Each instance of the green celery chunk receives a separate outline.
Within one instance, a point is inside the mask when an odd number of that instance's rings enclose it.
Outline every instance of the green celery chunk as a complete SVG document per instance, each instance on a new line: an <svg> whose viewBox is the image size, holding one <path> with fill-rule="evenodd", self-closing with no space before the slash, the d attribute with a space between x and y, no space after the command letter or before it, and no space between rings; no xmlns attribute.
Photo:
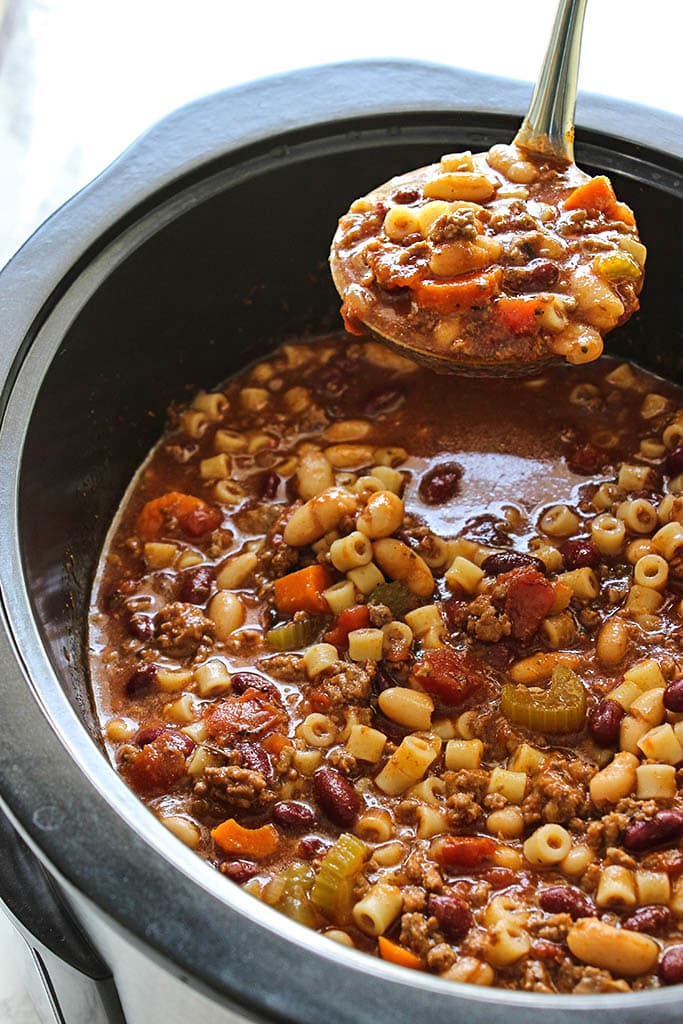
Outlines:
<svg viewBox="0 0 683 1024"><path fill-rule="evenodd" d="M395 618L400 619L409 611L415 608L418 602L414 594L400 581L380 584L373 590L368 599L368 603L375 605L381 604L387 606L391 611Z"/></svg>
<svg viewBox="0 0 683 1024"><path fill-rule="evenodd" d="M300 649L307 646L317 639L325 625L325 619L321 617L314 617L305 620L288 622L270 629L265 636L266 644L274 650L287 651Z"/></svg>
<svg viewBox="0 0 683 1024"><path fill-rule="evenodd" d="M325 856L315 879L311 895L312 901L324 915L340 924L347 922L350 917L352 902L352 890L355 877L361 869L369 853L369 849L364 842L352 834L342 833Z"/></svg>
<svg viewBox="0 0 683 1024"><path fill-rule="evenodd" d="M564 665L558 665L554 670L549 688L541 693L535 693L522 685L505 684L502 689L501 698L501 711L509 721L535 731L549 734L570 733L579 731L583 726L586 716L586 692L576 673Z"/></svg>

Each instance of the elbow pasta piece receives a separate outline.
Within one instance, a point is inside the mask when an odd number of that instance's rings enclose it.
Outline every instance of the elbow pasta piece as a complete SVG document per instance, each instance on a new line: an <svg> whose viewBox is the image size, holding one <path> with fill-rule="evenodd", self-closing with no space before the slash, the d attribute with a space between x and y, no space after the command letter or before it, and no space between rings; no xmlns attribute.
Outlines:
<svg viewBox="0 0 683 1024"><path fill-rule="evenodd" d="M683 749L670 723L666 723L650 729L638 740L638 747L648 759L664 764L677 765L683 761Z"/></svg>
<svg viewBox="0 0 683 1024"><path fill-rule="evenodd" d="M209 481L224 480L230 477L231 470L228 457L225 453L221 453L202 460L199 465L201 479Z"/></svg>
<svg viewBox="0 0 683 1024"><path fill-rule="evenodd" d="M637 898L637 905L642 906L656 905L667 906L671 897L671 883L667 872L658 872L647 870L635 870L635 883Z"/></svg>
<svg viewBox="0 0 683 1024"><path fill-rule="evenodd" d="M528 934L521 925L511 918L507 918L498 921L490 930L484 946L486 959L495 967L500 968L509 967L527 955L531 948L531 940Z"/></svg>
<svg viewBox="0 0 683 1024"><path fill-rule="evenodd" d="M388 537L400 527L403 521L404 509L402 500L390 490L380 490L370 496L365 507L358 516L356 521L357 529L373 540Z"/></svg>
<svg viewBox="0 0 683 1024"><path fill-rule="evenodd" d="M658 525L657 511L652 503L642 498L622 502L617 509L617 517L622 520L629 531L638 534L650 534Z"/></svg>
<svg viewBox="0 0 683 1024"><path fill-rule="evenodd" d="M628 910L635 908L636 904L636 888L634 872L626 868L618 865L609 865L601 869L596 901L597 906L605 908L622 908Z"/></svg>
<svg viewBox="0 0 683 1024"><path fill-rule="evenodd" d="M446 744L445 755L446 770L457 771L464 769L473 770L479 768L485 746L479 738L473 739L450 739Z"/></svg>
<svg viewBox="0 0 683 1024"><path fill-rule="evenodd" d="M558 576L558 581L571 588L573 595L577 600L584 601L593 601L598 597L600 590L600 586L598 578L594 571L586 566L563 573Z"/></svg>
<svg viewBox="0 0 683 1024"><path fill-rule="evenodd" d="M457 555L445 574L445 581L450 588L461 587L466 593L470 594L474 593L485 574L483 570L478 566L464 557Z"/></svg>
<svg viewBox="0 0 683 1024"><path fill-rule="evenodd" d="M320 672L336 663L338 659L338 653L336 648L332 644L324 643L319 643L308 648L303 656L303 662L304 668L309 679L315 678Z"/></svg>
<svg viewBox="0 0 683 1024"><path fill-rule="evenodd" d="M449 828L449 822L445 811L440 810L436 807L424 804L420 804L416 810L416 816L417 822L416 835L418 839L426 839L448 832Z"/></svg>
<svg viewBox="0 0 683 1024"><path fill-rule="evenodd" d="M519 804L523 802L527 784L527 775L523 772L495 767L491 773L487 789L487 794L498 793L503 795L510 804Z"/></svg>
<svg viewBox="0 0 683 1024"><path fill-rule="evenodd" d="M404 617L406 623L416 637L421 638L431 630L444 631L444 626L438 606L434 604L430 604L415 609L407 613Z"/></svg>
<svg viewBox="0 0 683 1024"><path fill-rule="evenodd" d="M635 685L641 690L660 689L665 687L666 681L658 664L654 659L646 659L630 667L624 674L624 680Z"/></svg>
<svg viewBox="0 0 683 1024"><path fill-rule="evenodd" d="M546 510L541 517L539 524L540 530L548 536L562 538L570 537L579 529L579 519L575 512L566 505L556 505Z"/></svg>
<svg viewBox="0 0 683 1024"><path fill-rule="evenodd" d="M657 800L666 801L674 799L677 793L676 778L676 769L672 764L650 764L640 765L636 770L637 781L636 798L640 800Z"/></svg>
<svg viewBox="0 0 683 1024"><path fill-rule="evenodd" d="M546 755L540 750L525 742L518 746L508 761L508 769L513 772L522 772L528 775L532 774L541 768L545 763L547 759Z"/></svg>
<svg viewBox="0 0 683 1024"><path fill-rule="evenodd" d="M336 528L344 517L356 511L357 498L342 487L332 487L311 499L293 513L286 525L283 535L284 542L295 547L302 547L319 539L325 534Z"/></svg>
<svg viewBox="0 0 683 1024"><path fill-rule="evenodd" d="M307 716L297 729L297 735L310 746L316 748L326 748L337 742L337 728L333 720L329 716L315 712Z"/></svg>
<svg viewBox="0 0 683 1024"><path fill-rule="evenodd" d="M401 541L391 538L385 538L374 542L373 547L374 557L381 571L392 579L401 581L416 595L422 597L429 597L434 589L434 580L431 571L422 558Z"/></svg>
<svg viewBox="0 0 683 1024"><path fill-rule="evenodd" d="M623 751L616 754L612 761L592 778L589 785L591 798L595 804L608 803L615 803L627 796L634 790L636 783L636 768L639 762L638 757L627 751Z"/></svg>
<svg viewBox="0 0 683 1024"><path fill-rule="evenodd" d="M583 918L576 922L569 930L567 941L570 950L581 962L609 971L621 976L632 977L648 973L655 967L659 954L659 947L655 940L641 933L622 928L617 928L595 918Z"/></svg>
<svg viewBox="0 0 683 1024"><path fill-rule="evenodd" d="M407 797L409 797L434 806L439 805L441 796L442 797L446 794L446 785L443 780L435 776L430 776L408 789Z"/></svg>
<svg viewBox="0 0 683 1024"><path fill-rule="evenodd" d="M384 808L374 807L367 810L359 816L353 832L360 838L367 842L376 843L384 843L390 840L395 832L392 818L389 812Z"/></svg>
<svg viewBox="0 0 683 1024"><path fill-rule="evenodd" d="M353 908L352 914L354 921L358 928L366 934L376 937L384 934L400 914L403 906L403 896L399 887L382 882L377 882L368 892Z"/></svg>
<svg viewBox="0 0 683 1024"><path fill-rule="evenodd" d="M371 477L377 480L383 489L390 491L398 496L403 489L404 481L403 475L397 470L387 465L377 465L371 468L370 473Z"/></svg>
<svg viewBox="0 0 683 1024"><path fill-rule="evenodd" d="M178 548L175 544L163 542L145 542L143 551L145 563L149 569L160 569L170 567L174 565L178 554Z"/></svg>
<svg viewBox="0 0 683 1024"><path fill-rule="evenodd" d="M348 635L348 651L351 661L380 661L383 656L384 635L381 629L369 628L364 628L351 631Z"/></svg>
<svg viewBox="0 0 683 1024"><path fill-rule="evenodd" d="M314 449L310 449L302 453L299 457L296 473L296 479L298 492L302 499L306 502L334 486L334 474L329 461L321 451Z"/></svg>
<svg viewBox="0 0 683 1024"><path fill-rule="evenodd" d="M355 605L355 593L353 581L348 579L335 584L331 587L323 591L323 595L327 602L331 612L335 615L339 615L344 610Z"/></svg>
<svg viewBox="0 0 683 1024"><path fill-rule="evenodd" d="M630 753L637 756L640 752L638 745L639 741L649 731L649 725L645 722L631 715L626 715L621 721L619 729L619 749Z"/></svg>
<svg viewBox="0 0 683 1024"><path fill-rule="evenodd" d="M217 696L227 692L231 689L231 678L227 666L219 659L213 658L196 667L194 671L194 676L197 683L197 691L200 697L209 698Z"/></svg>
<svg viewBox="0 0 683 1024"><path fill-rule="evenodd" d="M380 731L363 724L356 724L351 727L346 744L347 751L357 759L376 764L381 758L387 741L386 735Z"/></svg>
<svg viewBox="0 0 683 1024"><path fill-rule="evenodd" d="M244 435L234 430L226 429L218 429L214 436L214 447L217 452L223 452L229 454L237 454L246 451L248 446L248 440Z"/></svg>
<svg viewBox="0 0 683 1024"><path fill-rule="evenodd" d="M356 589L366 596L370 595L379 585L385 582L385 578L373 561L366 564L352 569L347 572L348 579Z"/></svg>
<svg viewBox="0 0 683 1024"><path fill-rule="evenodd" d="M405 791L423 778L426 772L438 755L438 751L435 745L422 736L411 735L404 737L399 746L391 756L381 771L375 778L375 784L384 792L389 795L397 795Z"/></svg>
<svg viewBox="0 0 683 1024"><path fill-rule="evenodd" d="M652 480L653 475L651 467L637 464L628 464L624 463L620 467L618 475L617 486L624 491L635 491L645 489Z"/></svg>
<svg viewBox="0 0 683 1024"><path fill-rule="evenodd" d="M571 848L571 839L568 832L559 824L549 823L535 830L524 843L524 855L529 863L541 867L545 867L559 864L567 855Z"/></svg>
<svg viewBox="0 0 683 1024"><path fill-rule="evenodd" d="M591 524L591 539L601 553L605 555L616 555L622 550L626 529L623 521L609 513L602 513L594 518Z"/></svg>
<svg viewBox="0 0 683 1024"><path fill-rule="evenodd" d="M656 552L660 554L669 562L673 559L679 550L683 545L683 524L676 522L671 522L659 528L652 538L652 544Z"/></svg>
<svg viewBox="0 0 683 1024"><path fill-rule="evenodd" d="M332 565L341 572L345 572L368 564L372 558L372 544L366 535L357 530L333 542L329 552Z"/></svg>
<svg viewBox="0 0 683 1024"><path fill-rule="evenodd" d="M511 805L489 813L486 822L487 830L501 838L508 839L520 837L523 833L524 829L524 820L522 812L516 807Z"/></svg>
<svg viewBox="0 0 683 1024"><path fill-rule="evenodd" d="M195 397L192 403L192 408L204 413L210 421L215 422L221 419L229 407L229 402L226 396L220 392L209 392L201 391Z"/></svg>
<svg viewBox="0 0 683 1024"><path fill-rule="evenodd" d="M384 657L388 660L394 662L406 660L409 655L413 640L413 633L410 627L404 622L394 620L381 628L384 635L383 648Z"/></svg>
<svg viewBox="0 0 683 1024"><path fill-rule="evenodd" d="M631 714L652 726L658 725L664 722L666 715L663 698L665 692L663 688L653 688L644 692L640 695L632 702L630 710Z"/></svg>

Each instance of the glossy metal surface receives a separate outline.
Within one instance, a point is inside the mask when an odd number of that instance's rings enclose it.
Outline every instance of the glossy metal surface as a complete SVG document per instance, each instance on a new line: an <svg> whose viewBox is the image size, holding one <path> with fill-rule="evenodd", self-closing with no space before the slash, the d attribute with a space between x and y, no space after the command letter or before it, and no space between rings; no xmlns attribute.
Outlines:
<svg viewBox="0 0 683 1024"><path fill-rule="evenodd" d="M559 0L557 12L548 47L528 112L515 138L516 143L531 151L569 163L574 162L574 124L582 35L587 0Z"/></svg>
<svg viewBox="0 0 683 1024"><path fill-rule="evenodd" d="M108 521L132 472L159 431L167 403L190 388L218 380L268 349L285 331L337 327L336 301L323 260L331 224L353 195L382 176L438 153L444 144L483 148L508 137L529 95L522 86L442 69L396 63L329 68L278 78L199 102L165 121L45 225L0 275L0 312L7 347L1 352L0 501L1 616L0 689L5 731L0 750L0 792L5 809L62 884L116 981L131 1024L143 1022L141 984L161 1014L200 991L221 1023L243 1018L317 1024L323 1018L344 1024L413 1024L418 1018L464 1016L473 1024L528 1024L531 1015L564 1024L593 1011L621 1024L679 1021L681 1000L674 991L578 998L476 989L399 969L321 939L233 887L166 832L113 772L93 738L86 684L83 632L90 583ZM678 120L662 117L662 137L671 137L670 155L605 136L596 129L611 122L643 143L651 132L651 116L595 102L580 154L582 162L616 175L627 200L642 203L646 230L662 236L651 270L655 308L621 340L641 359L680 378L680 350L672 341L683 320L677 277L678 229L662 234L663 209L680 218L683 183ZM236 237L243 248L226 275L226 239ZM305 217L287 199L297 184L307 195ZM280 231L273 232L269 208L281 210Z"/></svg>

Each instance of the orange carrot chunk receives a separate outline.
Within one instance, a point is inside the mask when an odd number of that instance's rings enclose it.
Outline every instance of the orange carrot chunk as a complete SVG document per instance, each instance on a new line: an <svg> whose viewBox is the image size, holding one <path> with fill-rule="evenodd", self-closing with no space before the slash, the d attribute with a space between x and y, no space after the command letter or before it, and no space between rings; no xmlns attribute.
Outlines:
<svg viewBox="0 0 683 1024"><path fill-rule="evenodd" d="M444 280L423 280L414 287L416 301L419 306L447 315L461 309L468 309L486 305L501 291L502 269L498 267L485 272L475 272Z"/></svg>
<svg viewBox="0 0 683 1024"><path fill-rule="evenodd" d="M590 212L603 212L609 219L619 220L631 226L635 225L634 215L628 206L618 201L610 181L606 176L602 175L590 179L589 181L573 190L564 202L564 206L566 210L584 209Z"/></svg>
<svg viewBox="0 0 683 1024"><path fill-rule="evenodd" d="M354 630L368 627L370 623L370 617L367 605L357 605L343 610L339 615L332 629L324 635L324 640L340 649L348 648L348 634Z"/></svg>
<svg viewBox="0 0 683 1024"><path fill-rule="evenodd" d="M332 581L330 573L324 566L317 564L305 568L276 580L274 588L276 608L282 614L293 614L297 611L306 611L314 613L325 613L330 611L327 601L323 595L323 591L331 585Z"/></svg>
<svg viewBox="0 0 683 1024"><path fill-rule="evenodd" d="M540 319L544 310L544 304L535 297L527 297L515 298L501 297L496 302L495 309L497 316L507 330L511 333L517 335L529 336L537 333L540 326Z"/></svg>
<svg viewBox="0 0 683 1024"><path fill-rule="evenodd" d="M239 824L235 819L231 818L216 826L211 832L212 839L224 852L257 860L263 859L273 854L277 848L279 840L277 829L273 825L269 824L253 829L247 828Z"/></svg>
<svg viewBox="0 0 683 1024"><path fill-rule="evenodd" d="M386 938L385 936L379 936L378 942L380 957L385 960L398 965L412 969L418 970L422 970L424 966L421 960L412 952Z"/></svg>

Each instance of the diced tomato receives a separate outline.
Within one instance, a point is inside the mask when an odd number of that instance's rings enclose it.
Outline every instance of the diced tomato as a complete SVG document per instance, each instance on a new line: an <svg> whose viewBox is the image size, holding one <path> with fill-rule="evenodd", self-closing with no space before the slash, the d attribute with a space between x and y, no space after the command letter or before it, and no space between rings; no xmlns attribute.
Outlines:
<svg viewBox="0 0 683 1024"><path fill-rule="evenodd" d="M536 297L529 297L511 298L503 296L498 299L495 305L495 313L507 330L516 335L529 336L536 334L540 327L540 319L543 314L545 303Z"/></svg>
<svg viewBox="0 0 683 1024"><path fill-rule="evenodd" d="M529 565L500 576L499 580L507 582L507 590L504 609L511 622L513 637L523 641L529 640L538 629L542 621L550 611L555 601L555 589L539 571Z"/></svg>
<svg viewBox="0 0 683 1024"><path fill-rule="evenodd" d="M369 611L367 605L357 605L343 610L339 615L334 625L324 636L324 640L340 649L346 649L348 645L348 634L356 629L367 628L370 624Z"/></svg>
<svg viewBox="0 0 683 1024"><path fill-rule="evenodd" d="M450 705L459 705L472 695L485 681L485 677L474 668L464 653L445 647L426 652L415 665L413 672L415 679L426 692L437 697L444 703Z"/></svg>
<svg viewBox="0 0 683 1024"><path fill-rule="evenodd" d="M252 738L262 736L284 723L285 716L282 711L263 699L263 694L253 689L249 689L237 699L227 699L211 710L206 719L207 730L209 737L223 743L229 742L240 736L248 736Z"/></svg>
<svg viewBox="0 0 683 1024"><path fill-rule="evenodd" d="M181 530L194 538L217 529L223 518L221 511L197 497L180 492L172 491L147 502L139 514L136 525L137 534L145 540L153 540L161 536L170 525L176 523Z"/></svg>
<svg viewBox="0 0 683 1024"><path fill-rule="evenodd" d="M144 746L124 768L124 772L133 788L140 794L150 795L165 792L186 773L186 755L182 745L172 733L165 731Z"/></svg>
<svg viewBox="0 0 683 1024"><path fill-rule="evenodd" d="M477 867L493 854L496 848L496 843L491 838L482 836L447 836L432 844L432 855L441 866L455 870L463 870Z"/></svg>

